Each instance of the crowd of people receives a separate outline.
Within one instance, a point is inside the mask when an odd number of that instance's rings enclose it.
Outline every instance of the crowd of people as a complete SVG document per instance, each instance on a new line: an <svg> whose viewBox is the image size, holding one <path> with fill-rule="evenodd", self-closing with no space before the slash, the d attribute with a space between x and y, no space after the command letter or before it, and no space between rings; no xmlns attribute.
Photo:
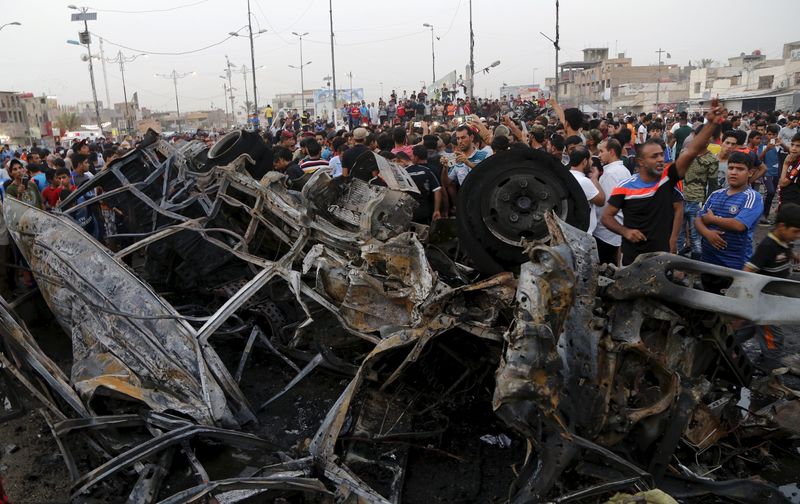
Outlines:
<svg viewBox="0 0 800 504"><path fill-rule="evenodd" d="M394 91L388 100L368 105L364 102L347 105L340 111L347 124L340 128L323 118L313 120L306 114L289 115L271 122L262 134L273 150L273 169L285 174L297 187L319 169L329 169L334 177L357 176L372 184L383 185L379 172L353 173L358 158L370 151L404 167L419 189L413 220L425 224L457 215L458 191L475 167L491 156L509 149L540 149L576 178L590 206L589 231L596 239L600 263L628 266L641 254L652 252L674 252L712 264L787 278L798 259L791 246L800 235L800 111L730 113L713 101L705 113L672 112L617 115L586 114L575 108L564 109L554 100L526 104L517 97L473 100L439 94L430 98L423 91L399 98ZM35 147L13 152L7 145L0 153L0 196L18 198L42 209L53 210L66 196L136 144L131 141L80 142L53 152ZM88 231L114 248L113 236L124 228L124 213L102 204L98 213L74 215ZM719 293L726 287L716 277L704 278L703 288ZM780 331L767 329L766 346L780 346ZM754 243L754 232L759 225L770 227L760 244ZM0 229L0 243L9 249L7 233ZM199 132L195 136L212 143L216 137Z"/></svg>
<svg viewBox="0 0 800 504"><path fill-rule="evenodd" d="M438 219L457 215L457 193L472 170L486 158L508 149L538 149L550 155L577 179L591 208L589 230L596 239L600 262L626 267L641 254L652 252L671 252L716 265L785 278L789 277L798 259L791 246L800 235L800 111L730 112L714 102L704 113L671 112L616 115L585 114L576 108L562 109L557 102L528 104L540 112L532 117L519 117L520 99L511 97L497 100L452 100L443 105L418 94L400 102L400 113L394 93L388 102L351 104L340 111L351 127L338 130L329 122L274 123L271 133L278 145L275 168L297 180L326 165L335 176L349 176L355 160L369 150L405 167L421 191L415 221L428 224ZM765 348L774 349L781 345L779 328L761 328ZM727 285L714 276L703 276L703 289L721 293ZM753 237L758 225L768 227L766 237L758 244ZM381 183L379 173L371 173L371 183Z"/></svg>

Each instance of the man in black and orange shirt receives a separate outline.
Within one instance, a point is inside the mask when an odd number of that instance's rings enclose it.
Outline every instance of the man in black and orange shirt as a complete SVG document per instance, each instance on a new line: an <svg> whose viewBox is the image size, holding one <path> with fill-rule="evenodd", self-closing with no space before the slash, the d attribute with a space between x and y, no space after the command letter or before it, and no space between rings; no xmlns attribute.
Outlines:
<svg viewBox="0 0 800 504"><path fill-rule="evenodd" d="M716 126L725 116L725 110L721 105L713 104L707 115L708 122L676 161L665 166L663 149L659 142L652 139L646 141L640 148L637 155L640 168L638 173L613 189L601 218L603 225L609 230L622 236L622 266L628 265L640 254L649 252L670 251L674 219L674 193L678 184L684 177L692 161L703 152ZM623 224L619 223L614 217L620 210L624 211Z"/></svg>
<svg viewBox="0 0 800 504"><path fill-rule="evenodd" d="M780 206L787 204L796 204L800 205L800 133L791 138L789 153L784 161L781 174L779 181L780 191Z"/></svg>

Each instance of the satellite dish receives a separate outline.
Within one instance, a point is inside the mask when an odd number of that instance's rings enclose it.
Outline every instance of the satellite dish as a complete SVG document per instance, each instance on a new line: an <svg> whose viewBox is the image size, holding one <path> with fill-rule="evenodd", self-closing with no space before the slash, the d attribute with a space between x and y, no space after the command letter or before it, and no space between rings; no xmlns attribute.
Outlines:
<svg viewBox="0 0 800 504"><path fill-rule="evenodd" d="M89 60L89 56L86 54L81 54L81 56L80 57L83 62L87 62Z"/></svg>

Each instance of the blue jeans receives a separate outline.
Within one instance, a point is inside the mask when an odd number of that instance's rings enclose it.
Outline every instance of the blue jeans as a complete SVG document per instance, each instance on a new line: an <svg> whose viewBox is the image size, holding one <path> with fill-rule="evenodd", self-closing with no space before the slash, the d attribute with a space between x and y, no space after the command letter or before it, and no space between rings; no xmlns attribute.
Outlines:
<svg viewBox="0 0 800 504"><path fill-rule="evenodd" d="M682 251L686 243L685 237L685 233L688 233L691 252L691 258L699 260L702 253L701 237L695 225L695 220L701 208L700 202L684 201L683 204L684 208L683 223L678 238L677 248L679 253Z"/></svg>
<svg viewBox="0 0 800 504"><path fill-rule="evenodd" d="M769 175L765 177L765 181L766 195L764 199L764 211L763 213L765 218L769 216L772 203L777 191L780 176L773 176Z"/></svg>

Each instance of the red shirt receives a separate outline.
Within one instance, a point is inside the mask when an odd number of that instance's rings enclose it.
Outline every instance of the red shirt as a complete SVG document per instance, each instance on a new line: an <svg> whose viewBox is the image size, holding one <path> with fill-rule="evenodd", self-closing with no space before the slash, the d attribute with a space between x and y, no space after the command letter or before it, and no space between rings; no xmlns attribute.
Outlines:
<svg viewBox="0 0 800 504"><path fill-rule="evenodd" d="M55 187L49 185L42 191L41 196L46 202L49 208L56 208L58 200L62 188L60 185Z"/></svg>
<svg viewBox="0 0 800 504"><path fill-rule="evenodd" d="M397 107L397 116L399 117L403 117L405 114L405 107L401 105Z"/></svg>
<svg viewBox="0 0 800 504"><path fill-rule="evenodd" d="M360 108L358 107L352 107L350 112L351 116L352 117L356 119L360 118Z"/></svg>

